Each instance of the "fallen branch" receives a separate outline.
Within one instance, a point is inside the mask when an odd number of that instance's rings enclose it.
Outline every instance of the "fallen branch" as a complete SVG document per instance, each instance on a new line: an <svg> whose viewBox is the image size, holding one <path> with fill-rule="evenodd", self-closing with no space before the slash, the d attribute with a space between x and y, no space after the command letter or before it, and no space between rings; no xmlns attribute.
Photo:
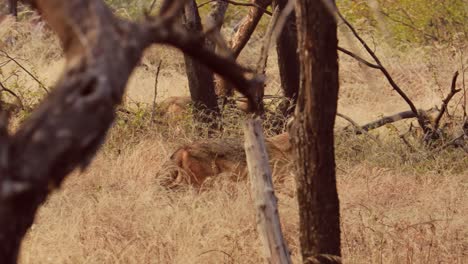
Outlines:
<svg viewBox="0 0 468 264"><path fill-rule="evenodd" d="M364 134L370 138L380 146L382 146L382 144L377 138L372 135L368 133L368 131L364 129L360 126L353 120L349 117L343 114L339 113L336 114L336 115L344 119L350 123L355 129L356 131L361 133Z"/></svg>
<svg viewBox="0 0 468 264"><path fill-rule="evenodd" d="M373 121L362 126L361 125L362 130L367 131L368 131L384 126L384 125L396 122L402 120L416 117L415 113L410 110L408 111L401 112L390 116L385 116L375 121Z"/></svg>
<svg viewBox="0 0 468 264"><path fill-rule="evenodd" d="M426 125L426 121L423 116L419 115L416 107L406 94L396 83L393 79L388 71L383 65L380 60L377 56L372 50L358 33L354 27L350 24L338 10L335 10L337 14L345 24L351 31L356 38L362 45L368 53L373 59L377 64L373 66L378 66L378 68L384 75L392 87L404 100L409 106L414 115L417 119L419 124L425 133L430 132L430 128ZM358 61L364 62L362 61L366 61L362 59ZM367 65L369 63L364 63ZM349 55L351 54L345 53Z"/></svg>

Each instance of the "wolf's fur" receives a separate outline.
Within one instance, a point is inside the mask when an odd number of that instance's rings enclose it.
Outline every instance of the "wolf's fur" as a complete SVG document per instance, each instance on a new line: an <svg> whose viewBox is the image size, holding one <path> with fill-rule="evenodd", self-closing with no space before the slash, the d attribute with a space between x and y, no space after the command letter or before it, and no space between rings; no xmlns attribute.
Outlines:
<svg viewBox="0 0 468 264"><path fill-rule="evenodd" d="M169 187L174 187L183 184L187 184L199 187L204 183L207 178L221 175L229 177L232 180L241 180L246 178L247 172L247 166L244 148L244 144L241 139L218 139L198 141L181 147L172 154L168 162L164 164L158 176L161 180L162 185ZM291 155L291 147L289 141L289 135L286 133L285 133L266 139L266 145L271 165L276 168L281 168L289 163Z"/></svg>

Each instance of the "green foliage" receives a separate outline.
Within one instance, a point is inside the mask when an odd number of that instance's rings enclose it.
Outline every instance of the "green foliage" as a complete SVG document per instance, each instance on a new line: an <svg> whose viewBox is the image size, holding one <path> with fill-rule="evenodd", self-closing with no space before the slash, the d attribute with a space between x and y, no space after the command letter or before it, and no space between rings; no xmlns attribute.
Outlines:
<svg viewBox="0 0 468 264"><path fill-rule="evenodd" d="M128 0L105 0L105 1L114 11L117 15L128 18L140 18L143 14L145 10L148 10L151 5L153 1L154 0L132 0L134 1ZM155 2L159 2L161 1L157 1Z"/></svg>
<svg viewBox="0 0 468 264"><path fill-rule="evenodd" d="M379 24L380 33L384 34L401 43L429 44L433 42L439 42L443 43L454 42L458 43L461 41L466 40L468 29L467 9L465 0L378 0L374 1L366 0L343 0L336 2L342 12L351 22L360 27L366 27L369 29L376 29ZM378 3L373 6L372 3Z"/></svg>

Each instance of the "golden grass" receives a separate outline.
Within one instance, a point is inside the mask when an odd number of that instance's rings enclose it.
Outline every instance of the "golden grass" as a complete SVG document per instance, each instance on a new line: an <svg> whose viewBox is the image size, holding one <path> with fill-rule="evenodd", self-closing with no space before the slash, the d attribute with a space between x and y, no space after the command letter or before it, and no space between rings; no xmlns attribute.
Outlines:
<svg viewBox="0 0 468 264"><path fill-rule="evenodd" d="M158 185L155 175L170 152L164 139L155 136L121 152L118 156L100 154L87 171L70 176L60 191L52 195L46 204L41 208L35 223L24 243L21 255L21 263L260 263L262 257L260 244L255 228L254 211L247 182L233 183L222 180L215 181L215 188L201 193L189 189L177 192L166 191ZM463 263L466 259L466 220L468 216L467 185L467 173L444 175L430 172L423 174L401 173L394 169L386 169L368 165L364 163L344 168L339 162L338 185L341 203L343 256L345 263ZM297 206L294 196L294 183L291 177L278 191L281 218L285 234L295 262L299 263L298 227Z"/></svg>
<svg viewBox="0 0 468 264"><path fill-rule="evenodd" d="M199 137L189 122L167 126L151 125L144 117L117 121L108 138L107 143L89 168L83 173L75 172L66 181L60 190L53 194L41 208L34 224L23 243L20 263L262 263L260 242L256 233L254 211L247 182L234 183L223 179L215 180L213 189L200 193L190 189L173 192L162 189L155 176L162 164L176 147ZM410 152L398 138L393 127L385 127L376 132L383 144L379 146L367 137L338 134L337 145L338 186L341 204L342 228L342 250L344 263L466 263L468 259L468 203L466 194L468 190L468 157L458 150L448 149L436 155ZM428 53L421 48L402 53L382 45L379 51L383 61L399 83L422 109L431 107L442 98L440 90L446 93L452 73L458 66L459 56L449 56L445 50ZM340 55L341 87L339 111L350 116L361 124L385 114L391 114L408 109L377 71L365 68L349 58ZM129 82L126 104L142 112L153 96L154 70L156 63L162 58L164 63L159 82L158 101L168 96L188 94L181 53L165 47L156 47L148 50ZM49 86L58 78L63 62L54 36L31 30L31 25L6 21L0 27L0 39L9 53L18 58ZM295 263L300 263L298 236L298 217L293 176L278 188L279 208L284 232ZM43 95L34 80L19 70L16 77L5 82L27 100L33 102ZM273 51L267 70L268 94L276 94L280 87L275 55ZM258 56L258 46L254 43L239 59L252 66ZM10 64L2 69L1 80L18 69ZM239 132L239 128L233 123L228 126L232 136ZM338 118L338 127L347 123ZM13 44L7 41L12 35L15 39ZM404 127L406 122L400 122L397 127Z"/></svg>

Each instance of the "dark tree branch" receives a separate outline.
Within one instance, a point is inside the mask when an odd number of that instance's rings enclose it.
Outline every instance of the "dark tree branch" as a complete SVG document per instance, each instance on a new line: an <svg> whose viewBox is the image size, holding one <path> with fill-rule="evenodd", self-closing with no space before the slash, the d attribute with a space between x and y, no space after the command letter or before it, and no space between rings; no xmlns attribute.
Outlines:
<svg viewBox="0 0 468 264"><path fill-rule="evenodd" d="M362 63L371 68L378 69L380 70L381 68L381 66L374 64L366 60L354 53L344 48L340 47L338 47L338 50Z"/></svg>
<svg viewBox="0 0 468 264"><path fill-rule="evenodd" d="M380 70L384 75L392 87L405 101L409 106L411 110L417 118L419 124L425 133L428 133L430 130L425 121L423 116L418 114L417 109L413 102L409 98L406 94L396 83L393 79L390 74L387 70L383 65L380 60L377 56L358 33L355 29L343 16L337 9L336 11L337 14L358 40L366 50L368 53L374 60L379 67Z"/></svg>
<svg viewBox="0 0 468 264"><path fill-rule="evenodd" d="M260 53L260 56L256 66L256 73L259 74L265 74L265 70L267 65L268 58L268 54L271 44L271 40L275 31L276 26L280 15L280 11L278 7L277 6L274 11L264 36L263 42Z"/></svg>
<svg viewBox="0 0 468 264"><path fill-rule="evenodd" d="M365 131L369 131L383 126L387 124L393 123L402 120L412 118L417 118L413 111L412 112L411 110L402 112L389 116L385 116L375 121L366 124L360 127ZM430 108L432 109L424 110L420 110L420 112L429 113L438 110L435 108Z"/></svg>
<svg viewBox="0 0 468 264"><path fill-rule="evenodd" d="M449 103L455 94L461 91L461 89L456 89L456 84L459 73L460 72L456 71L453 76L451 86L451 88L449 93L443 101L441 108L441 109L434 122L434 130L436 130L439 128L441 119L446 111Z"/></svg>
<svg viewBox="0 0 468 264"><path fill-rule="evenodd" d="M261 106L261 97L259 93L264 82L264 78L255 76L249 71L238 64L231 58L227 58L216 55L215 52L210 50L203 45L203 37L195 34L189 34L178 25L174 24L163 26L158 23L154 23L150 25L146 25L145 32L139 37L146 38L146 43L154 43L169 44L180 49L180 50L198 60L214 72L220 75L235 86L238 91L248 98L249 102L254 111L262 111ZM253 77L245 77L250 75Z"/></svg>
<svg viewBox="0 0 468 264"><path fill-rule="evenodd" d="M254 2L252 3L246 3L228 0L220 0L222 1L235 6L240 6L253 7L261 9L264 13L271 16L273 14L264 7ZM207 1L202 3L197 6L199 8L200 8L208 4L219 0L209 0Z"/></svg>
<svg viewBox="0 0 468 264"><path fill-rule="evenodd" d="M0 50L0 54L1 53L7 58L12 61L18 66L32 78L36 81L43 90L44 90L48 95L49 91L45 85L33 74L25 67L20 63L13 57L10 56L6 51L2 50Z"/></svg>
<svg viewBox="0 0 468 264"><path fill-rule="evenodd" d="M247 43L251 37L261 18L264 13L263 11L267 6L271 4L271 0L253 0L253 3L261 7L254 6L250 8L248 14L243 18L241 22L236 28L234 35L229 42L229 47L231 51L231 56L235 59L237 59L240 53ZM220 78L217 83L218 96L223 97L224 104L227 103L227 97L231 97L233 94L233 88L231 84L227 83L224 78ZM235 87L238 89L240 87ZM231 83L235 85L237 84Z"/></svg>
<svg viewBox="0 0 468 264"><path fill-rule="evenodd" d="M17 17L18 16L17 5L18 0L8 0L9 9L9 13L15 17Z"/></svg>
<svg viewBox="0 0 468 264"><path fill-rule="evenodd" d="M347 121L355 128L356 132L360 132L356 134L360 134L360 133L364 134L370 138L380 146L382 146L382 144L377 138L372 135L368 133L368 131L364 129L355 122L354 120L347 116L343 114L337 112L337 116L342 118Z"/></svg>
<svg viewBox="0 0 468 264"><path fill-rule="evenodd" d="M231 40L230 45L235 58L237 58L242 50L245 46L250 38L252 34L259 22L263 14L265 9L271 4L271 0L254 0L255 6L251 7L247 16L243 19L241 23L238 27L235 34Z"/></svg>
<svg viewBox="0 0 468 264"><path fill-rule="evenodd" d="M160 60L157 66L155 75L154 90L154 94L152 103L152 107L151 118L150 117L151 122L154 122L154 118L156 110L156 102L158 90L158 83L160 71L162 63L162 60Z"/></svg>
<svg viewBox="0 0 468 264"><path fill-rule="evenodd" d="M22 101L20 97L14 92L10 89L4 86L4 85L1 81L0 83L0 93L4 91L13 96L16 100L19 108L23 109L24 111L24 106Z"/></svg>

